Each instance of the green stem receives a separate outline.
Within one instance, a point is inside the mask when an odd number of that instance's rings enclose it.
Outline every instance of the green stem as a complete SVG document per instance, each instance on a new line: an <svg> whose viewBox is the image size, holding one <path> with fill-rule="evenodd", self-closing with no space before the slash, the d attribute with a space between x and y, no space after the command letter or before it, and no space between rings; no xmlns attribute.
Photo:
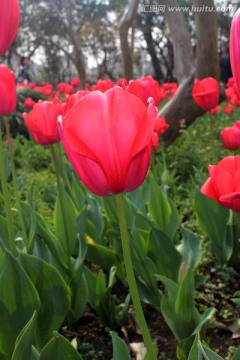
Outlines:
<svg viewBox="0 0 240 360"><path fill-rule="evenodd" d="M141 303L139 296L136 282L132 263L129 243L129 239L126 221L125 211L124 204L124 198L122 193L115 196L116 200L120 229L122 245L123 255L125 266L127 279L135 311L136 315L142 334L143 338L147 351L147 358L153 360L157 360L157 357L154 343L153 343L144 315Z"/></svg>
<svg viewBox="0 0 240 360"><path fill-rule="evenodd" d="M58 167L58 163L56 154L55 149L53 144L51 144L50 147L52 155L53 162L55 170L57 183L59 198L61 211L62 213L63 222L64 236L66 241L67 247L68 258L68 262L69 268L71 263L70 258L70 248L67 224L66 219L66 214L64 205L63 194L63 190Z"/></svg>
<svg viewBox="0 0 240 360"><path fill-rule="evenodd" d="M2 190L3 197L5 208L7 224L9 240L8 239L9 244L8 245L10 252L14 255L18 254L17 253L15 245L15 233L14 229L13 218L11 212L11 208L10 195L8 190L7 179L5 164L4 156L4 152L2 135L1 124L0 125L0 174Z"/></svg>
<svg viewBox="0 0 240 360"><path fill-rule="evenodd" d="M211 142L212 143L211 150L210 159L210 163L214 162L215 154L215 150L214 145L215 141L214 128L214 118L213 116L209 111L208 115L209 113L210 126Z"/></svg>
<svg viewBox="0 0 240 360"><path fill-rule="evenodd" d="M21 228L23 233L23 237L25 245L27 246L28 237L24 221L23 212L22 214L21 200L19 195L19 191L16 177L16 173L14 161L14 157L13 150L11 142L11 137L9 127L8 117L4 115L4 121L8 142L8 147L11 165L11 170L12 174L13 184L15 196L17 202L17 206L19 213L19 219Z"/></svg>

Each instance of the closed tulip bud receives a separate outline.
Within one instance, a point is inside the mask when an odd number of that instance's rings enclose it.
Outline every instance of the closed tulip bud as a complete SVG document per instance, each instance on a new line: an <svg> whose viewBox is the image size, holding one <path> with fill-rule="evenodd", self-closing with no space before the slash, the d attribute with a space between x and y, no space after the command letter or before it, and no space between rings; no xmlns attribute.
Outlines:
<svg viewBox="0 0 240 360"><path fill-rule="evenodd" d="M16 93L16 85L14 73L5 65L0 65L0 115L6 115L15 111L16 107L17 100Z"/></svg>
<svg viewBox="0 0 240 360"><path fill-rule="evenodd" d="M111 89L103 93L99 91L94 91L89 94L82 97L66 114L63 118L59 120L60 133L63 145L67 155L75 170L79 177L88 189L94 193L101 196L107 196L118 193L131 191L135 189L142 183L146 176L150 162L153 129L158 116L158 112L155 106L151 102L147 108L141 100L119 87L116 86Z"/></svg>
<svg viewBox="0 0 240 360"><path fill-rule="evenodd" d="M19 7L18 0L0 0L0 56L2 56L9 48L14 40L17 33L19 22Z"/></svg>

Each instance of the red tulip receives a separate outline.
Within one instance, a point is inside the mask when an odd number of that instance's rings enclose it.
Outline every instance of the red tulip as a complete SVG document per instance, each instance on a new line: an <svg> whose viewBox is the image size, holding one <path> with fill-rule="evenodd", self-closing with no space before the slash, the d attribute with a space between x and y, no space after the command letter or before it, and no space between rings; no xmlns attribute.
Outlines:
<svg viewBox="0 0 240 360"><path fill-rule="evenodd" d="M106 80L99 79L96 84L92 86L91 90L93 91L98 90L102 92L104 92L110 89L114 86L114 83L109 79L104 79Z"/></svg>
<svg viewBox="0 0 240 360"><path fill-rule="evenodd" d="M80 84L80 79L76 77L75 77L71 79L70 84L74 87L78 87Z"/></svg>
<svg viewBox="0 0 240 360"><path fill-rule="evenodd" d="M161 117L163 118L158 118L155 124L155 126L154 131L159 134L163 134L169 127L169 124L167 124L165 118Z"/></svg>
<svg viewBox="0 0 240 360"><path fill-rule="evenodd" d="M151 152L151 141L154 127L158 114L156 107L151 102L147 108L137 97L116 86L104 93L98 91L94 91L80 99L67 113L59 122L60 131L62 142L68 157L78 175L87 188L97 195L106 196L122 192L126 192L134 190L142 183L146 176L149 167Z"/></svg>
<svg viewBox="0 0 240 360"><path fill-rule="evenodd" d="M156 152L159 146L159 136L157 132L154 132L152 136L152 145L155 152Z"/></svg>
<svg viewBox="0 0 240 360"><path fill-rule="evenodd" d="M234 106L231 104L226 104L228 105L224 106L223 111L225 114L230 115L232 114L234 110Z"/></svg>
<svg viewBox="0 0 240 360"><path fill-rule="evenodd" d="M240 148L240 128L236 126L232 126L234 127L229 127L225 128L220 132L220 136L222 141L225 148L229 150L236 150Z"/></svg>
<svg viewBox="0 0 240 360"><path fill-rule="evenodd" d="M83 90L79 90L78 92L67 98L66 103L65 102L62 106L63 114L64 117L68 111L84 96L90 93L89 91Z"/></svg>
<svg viewBox="0 0 240 360"><path fill-rule="evenodd" d="M57 126L57 120L58 116L62 114L62 110L61 106L55 104L47 101L40 101L35 104L32 110L29 114L23 112L23 118L30 133L36 142L42 145L47 145L59 142L60 140L59 134Z"/></svg>
<svg viewBox="0 0 240 360"><path fill-rule="evenodd" d="M31 97L27 97L29 98L26 98L24 102L24 106L29 109L32 109L33 107L36 103Z"/></svg>
<svg viewBox="0 0 240 360"><path fill-rule="evenodd" d="M236 13L234 15L232 21L230 33L230 58L232 71L234 80L235 80L235 84L237 89L238 95L240 98L240 75L239 71L240 55L240 9L238 9Z"/></svg>
<svg viewBox="0 0 240 360"><path fill-rule="evenodd" d="M16 86L14 73L5 65L3 64L4 65L0 65L0 115L5 115L14 112L16 108L17 99L16 96Z"/></svg>
<svg viewBox="0 0 240 360"><path fill-rule="evenodd" d="M0 56L2 56L9 48L12 44L14 40L17 33L19 22L19 9L18 0L0 0Z"/></svg>
<svg viewBox="0 0 240 360"><path fill-rule="evenodd" d="M230 156L221 160L217 165L208 167L210 177L207 180L200 189L201 193L211 198L219 203L226 208L231 209L240 213L240 156Z"/></svg>
<svg viewBox="0 0 240 360"><path fill-rule="evenodd" d="M192 96L197 105L203 110L205 111L209 111L217 106L219 101L219 88L217 80L211 77L207 77L209 78L205 78L202 80L196 79L192 91Z"/></svg>
<svg viewBox="0 0 240 360"><path fill-rule="evenodd" d="M161 100L165 97L159 84L159 83L150 76L146 77L141 79L135 80L131 80L128 85L127 89L130 93L135 95L141 99L144 103L146 105L148 104L148 100L151 96L154 100L156 106L158 106Z"/></svg>
<svg viewBox="0 0 240 360"><path fill-rule="evenodd" d="M210 110L210 112L212 115L216 115L220 110L221 109L220 106L216 106L216 107Z"/></svg>

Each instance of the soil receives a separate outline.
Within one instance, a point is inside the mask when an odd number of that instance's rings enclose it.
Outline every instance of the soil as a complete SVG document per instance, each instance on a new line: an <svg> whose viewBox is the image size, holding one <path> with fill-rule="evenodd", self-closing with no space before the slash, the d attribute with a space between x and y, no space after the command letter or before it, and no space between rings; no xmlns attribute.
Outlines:
<svg viewBox="0 0 240 360"><path fill-rule="evenodd" d="M207 334L207 338L210 342L211 349L218 353L224 359L230 359L229 354L231 347L235 348L240 346L240 331L233 331L232 326L232 319L238 320L240 317L240 309L232 301L228 293L234 294L234 292L239 290L240 278L240 269L234 270L224 284L224 288L217 272L210 266L204 268L204 272L208 274L207 282L198 286L197 290L199 296L196 297L196 304L200 311L204 307L214 306L216 309L216 314L214 322ZM74 337L78 339L79 351L84 360L112 360L112 346L111 339L107 330L100 324L98 315L87 305L81 319L70 328L62 328L62 334L71 341ZM144 313L153 338L157 342L157 346L159 350L158 360L177 360L176 354L177 342L166 323L161 314L156 311L149 305L144 305ZM118 331L118 335L124 339L127 344L134 342L142 342L142 339L138 332L132 307L129 308L128 323ZM120 284L117 293L122 297L122 285ZM132 353L132 360L137 359Z"/></svg>

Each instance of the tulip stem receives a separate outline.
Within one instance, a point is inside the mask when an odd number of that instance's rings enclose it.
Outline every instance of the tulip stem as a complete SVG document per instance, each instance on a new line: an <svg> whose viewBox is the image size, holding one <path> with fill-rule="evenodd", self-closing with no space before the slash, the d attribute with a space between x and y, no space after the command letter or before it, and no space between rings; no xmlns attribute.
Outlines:
<svg viewBox="0 0 240 360"><path fill-rule="evenodd" d="M5 116L3 117L8 141L8 147L11 165L11 170L12 174L13 184L15 196L17 202L17 206L19 213L19 220L21 228L23 233L23 237L25 245L27 246L28 237L25 224L24 221L23 212L22 214L21 200L19 195L19 191L16 177L16 173L14 161L14 157L13 150L11 142L11 138L9 126L8 118L9 117Z"/></svg>
<svg viewBox="0 0 240 360"><path fill-rule="evenodd" d="M66 214L64 205L63 194L63 190L60 175L59 171L58 162L54 146L54 144L51 144L50 147L52 155L53 162L55 170L57 183L58 193L59 199L63 222L64 236L67 247L68 263L70 268L70 256L71 256L70 252L70 248L67 224L66 219Z"/></svg>
<svg viewBox="0 0 240 360"><path fill-rule="evenodd" d="M135 277L132 263L131 256L129 241L129 237L127 228L125 211L123 194L122 193L115 196L116 200L117 208L120 230L122 245L123 255L125 266L126 271L126 275L132 300L136 315L142 334L143 338L147 351L147 355L145 359L157 360L156 350L149 331L144 315L138 291Z"/></svg>
<svg viewBox="0 0 240 360"><path fill-rule="evenodd" d="M11 206L10 195L8 190L7 179L5 163L4 154L4 153L1 124L0 125L0 174L2 191L5 209L8 232L8 247L10 251L13 255L17 255L15 244L15 236L13 218L11 212Z"/></svg>
<svg viewBox="0 0 240 360"><path fill-rule="evenodd" d="M211 113L209 112L207 113L209 114L210 126L211 142L212 144L211 149L210 160L210 164L213 160L214 161L215 156L214 145L215 140L214 131L214 119Z"/></svg>

